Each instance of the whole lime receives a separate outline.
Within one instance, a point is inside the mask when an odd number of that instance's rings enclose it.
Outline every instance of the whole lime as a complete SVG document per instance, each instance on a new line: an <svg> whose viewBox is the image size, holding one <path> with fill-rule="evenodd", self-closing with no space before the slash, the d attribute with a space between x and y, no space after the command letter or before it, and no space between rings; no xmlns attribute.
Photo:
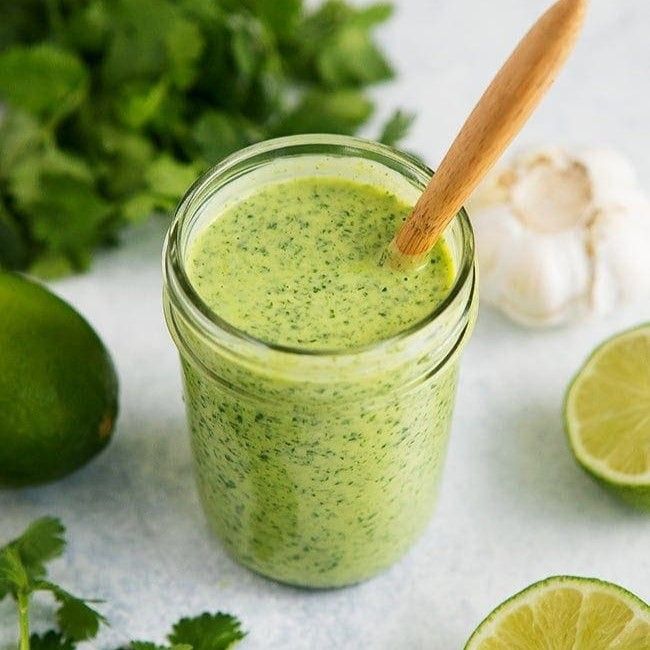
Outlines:
<svg viewBox="0 0 650 650"><path fill-rule="evenodd" d="M0 485L17 486L37 484L62 477L83 465L107 445L112 435L118 407L118 385L115 370L108 352L94 330L72 307L40 285L14 273L0 273Z"/></svg>

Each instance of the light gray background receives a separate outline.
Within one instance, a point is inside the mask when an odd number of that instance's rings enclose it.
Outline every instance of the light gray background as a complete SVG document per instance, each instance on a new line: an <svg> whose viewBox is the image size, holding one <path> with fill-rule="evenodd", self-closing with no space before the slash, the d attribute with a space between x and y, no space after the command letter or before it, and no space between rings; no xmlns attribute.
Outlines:
<svg viewBox="0 0 650 650"><path fill-rule="evenodd" d="M437 513L425 536L403 561L385 574L361 586L333 592L305 592L272 584L234 564L209 537L196 497L181 399L177 358L161 318L159 255L165 224L160 220L128 235L121 249L101 255L90 274L56 283L53 287L86 315L111 348L121 379L121 414L115 440L100 458L72 477L48 487L0 493L0 538L19 532L31 519L48 512L60 516L69 528L70 550L53 568L54 577L74 591L107 599L103 609L113 625L91 647L110 648L133 637L159 639L178 616L223 608L240 616L250 633L242 648L305 650L348 648L452 650L461 647L475 626L493 606L534 580L561 573L596 576L618 582L650 601L650 519L629 510L599 489L575 466L564 439L561 416L562 396L571 376L594 345L617 330L650 319L650 309L631 309L602 321L564 330L536 332L521 329L483 307L475 335L465 354L450 449ZM407 144L435 165L478 95L511 47L548 2L541 0L399 0L397 16L381 35L400 71L398 83L375 90L383 114L398 104L417 111L420 117ZM646 186L650 186L648 121L650 117L650 4L645 0L593 0L585 36L564 74L517 144L613 145L632 157ZM13 611L0 604L0 643L12 638Z"/></svg>

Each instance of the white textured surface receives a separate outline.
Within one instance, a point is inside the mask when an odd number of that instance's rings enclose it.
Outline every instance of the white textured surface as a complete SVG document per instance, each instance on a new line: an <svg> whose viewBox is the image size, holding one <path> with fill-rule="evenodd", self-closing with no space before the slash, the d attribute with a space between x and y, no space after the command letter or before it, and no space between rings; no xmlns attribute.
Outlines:
<svg viewBox="0 0 650 650"><path fill-rule="evenodd" d="M208 536L193 484L176 356L161 317L159 255L164 226L160 221L132 234L125 247L102 256L90 274L55 284L55 289L86 314L112 350L121 379L121 415L115 440L101 457L71 478L44 488L0 492L0 538L19 532L34 517L48 513L60 516L69 528L70 550L55 566L54 575L73 590L108 601L103 607L112 625L92 647L110 649L132 637L159 639L179 615L221 608L240 615L250 633L241 649L322 650L336 648L452 650L461 647L473 628L494 605L534 580L558 573L589 575L616 581L650 601L650 518L630 511L599 489L574 464L565 444L561 418L561 398L571 376L595 343L622 328L650 319L649 309L632 309L607 320L570 329L536 333L518 328L483 308L474 338L465 354L451 444L437 512L424 538L397 567L366 584L336 592L304 592L270 583L233 563ZM521 33L547 3L541 0L400 0L398 16L382 34L401 71L399 83L376 91L384 112L397 103L418 111L420 117L408 143L434 164L482 88ZM650 4L645 0L594 0L586 34L566 72L518 142L617 146L634 160L647 187L650 183L648 120L650 115ZM9 606L0 604L0 644L13 636Z"/></svg>

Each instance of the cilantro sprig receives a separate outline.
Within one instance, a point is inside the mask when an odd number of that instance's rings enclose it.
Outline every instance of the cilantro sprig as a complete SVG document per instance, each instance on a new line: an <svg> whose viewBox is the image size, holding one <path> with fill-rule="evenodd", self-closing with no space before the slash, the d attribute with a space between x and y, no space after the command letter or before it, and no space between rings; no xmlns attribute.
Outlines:
<svg viewBox="0 0 650 650"><path fill-rule="evenodd" d="M269 137L307 132L355 133L372 116L373 104L365 91L366 86L392 78L392 67L374 41L374 30L391 16L391 5L381 2L358 8L343 0L327 0L309 10L303 0L25 0L0 4L0 267L27 269L47 277L87 268L97 247L116 242L123 229L155 212L169 212L190 182L208 166L241 147ZM394 145L405 135L412 118L398 110L385 124L381 138Z"/></svg>
<svg viewBox="0 0 650 650"><path fill-rule="evenodd" d="M107 624L106 618L90 605L99 602L79 598L47 579L47 563L61 555L65 549L65 528L57 518L44 517L35 521L17 538L0 548L0 601L7 597L14 598L18 608L19 650L76 650L78 643L95 638L102 624ZM192 618L183 618L175 624L167 638L171 645L161 646L149 642L135 641L120 650L227 650L246 636L239 620L230 614L221 613L211 614L207 612ZM30 606L32 597L39 592L48 592L57 603L56 616L57 629L40 634L30 634Z"/></svg>
<svg viewBox="0 0 650 650"><path fill-rule="evenodd" d="M105 623L105 618L88 604L90 602L73 595L59 586L47 580L46 564L61 555L65 549L64 528L60 521L51 517L44 517L33 522L20 537L16 538L0 549L0 600L8 596L12 597L17 603L20 636L19 643L20 650L28 650L72 647L74 643L92 638L97 634L100 624ZM48 592L53 596L57 604L56 616L59 632L42 637L30 636L30 599L36 592Z"/></svg>
<svg viewBox="0 0 650 650"><path fill-rule="evenodd" d="M227 650L239 641L244 638L245 634L241 629L241 624L235 617L219 612L215 614L210 614L206 612L196 617L190 618L183 618L175 624L167 638L171 645L161 646L148 642L139 641L133 642L124 650Z"/></svg>

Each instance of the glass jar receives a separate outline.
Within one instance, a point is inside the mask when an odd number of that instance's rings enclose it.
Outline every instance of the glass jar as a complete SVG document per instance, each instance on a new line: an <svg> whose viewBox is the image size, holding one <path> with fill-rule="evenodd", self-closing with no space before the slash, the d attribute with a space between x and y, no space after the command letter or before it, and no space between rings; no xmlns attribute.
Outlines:
<svg viewBox="0 0 650 650"><path fill-rule="evenodd" d="M459 355L472 330L477 304L477 283L473 235L466 212L461 211L444 234L456 268L451 294L419 324L377 344L353 350L318 352L267 344L228 324L202 301L188 280L184 264L193 239L231 204L265 184L305 176L333 176L383 187L413 205L429 179L432 172L410 156L369 141L335 135L305 135L262 142L230 156L197 181L181 201L166 240L164 256L164 306L167 323L178 348L184 376L185 397L199 491L208 521L229 552L244 565L275 580L308 587L332 587L355 583L376 574L399 558L422 532L430 518L447 443L456 386Z"/></svg>

